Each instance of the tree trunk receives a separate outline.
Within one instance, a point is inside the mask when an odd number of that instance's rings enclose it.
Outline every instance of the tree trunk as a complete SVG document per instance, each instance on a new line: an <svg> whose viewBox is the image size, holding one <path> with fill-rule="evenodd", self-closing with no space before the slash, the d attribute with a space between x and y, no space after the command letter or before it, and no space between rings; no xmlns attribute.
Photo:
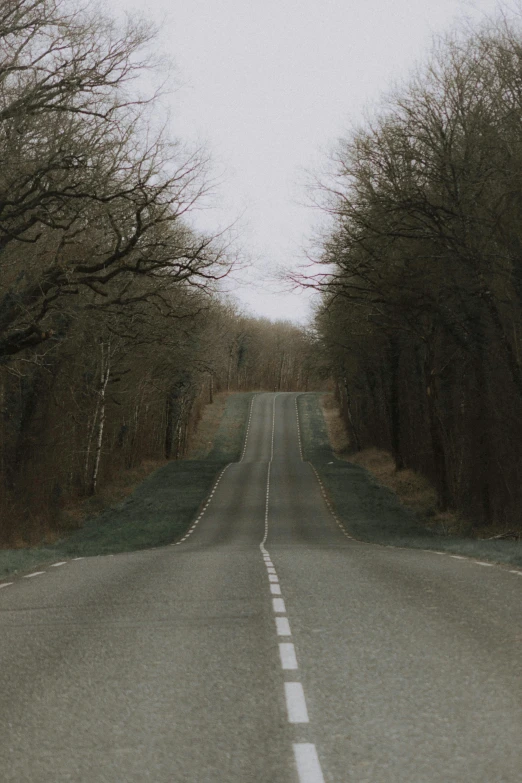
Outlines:
<svg viewBox="0 0 522 783"><path fill-rule="evenodd" d="M102 344L101 347L101 371L99 397L99 411L94 462L90 487L90 494L95 494L97 486L102 448L106 414L106 392L111 370L110 341L106 347Z"/></svg>
<svg viewBox="0 0 522 783"><path fill-rule="evenodd" d="M400 415L400 391L399 387L400 377L400 347L398 338L394 337L390 339L390 396L389 400L390 430L390 436L392 455L395 462L396 471L404 469L404 462L400 448L400 430L401 426Z"/></svg>
<svg viewBox="0 0 522 783"><path fill-rule="evenodd" d="M432 352L429 347L424 365L424 369L426 392L426 400L431 441L433 462L439 509L444 512L450 506L450 491L448 479L444 437L438 411L438 392L434 368L434 360Z"/></svg>
<svg viewBox="0 0 522 783"><path fill-rule="evenodd" d="M490 426L491 414L488 397L488 385L487 370L483 351L479 351L476 356L475 367L475 375L477 383L477 415L475 423L478 449L477 459L478 487L480 493L483 521L487 525L493 521L493 517L490 486L491 478L492 448L490 436Z"/></svg>
<svg viewBox="0 0 522 783"><path fill-rule="evenodd" d="M497 337L504 349L512 380L520 396L522 397L522 369L519 364L516 351L513 346L509 337L506 333L499 311L493 296L489 290L485 290L480 294L485 303Z"/></svg>
<svg viewBox="0 0 522 783"><path fill-rule="evenodd" d="M232 351L229 352L227 371L227 391L230 391L231 376L232 366Z"/></svg>
<svg viewBox="0 0 522 783"><path fill-rule="evenodd" d="M277 390L281 392L282 386L283 373L283 369L285 358L285 356L283 352L280 363L278 377L278 383Z"/></svg>
<svg viewBox="0 0 522 783"><path fill-rule="evenodd" d="M98 418L100 402L99 396L97 394L95 410L89 428L85 453L84 468L84 486L90 490L89 482L90 468L90 459L92 443L93 442L96 425Z"/></svg>
<svg viewBox="0 0 522 783"><path fill-rule="evenodd" d="M351 398L350 396L347 378L344 375L343 382L346 399L346 412L349 425L350 432L351 438L355 447L356 451L361 451L361 446L359 436L356 428L354 422L352 414L351 405Z"/></svg>
<svg viewBox="0 0 522 783"><path fill-rule="evenodd" d="M164 450L164 455L166 460L170 460L172 457L174 434L174 401L176 396L172 390L170 390L167 396L166 402L165 425Z"/></svg>

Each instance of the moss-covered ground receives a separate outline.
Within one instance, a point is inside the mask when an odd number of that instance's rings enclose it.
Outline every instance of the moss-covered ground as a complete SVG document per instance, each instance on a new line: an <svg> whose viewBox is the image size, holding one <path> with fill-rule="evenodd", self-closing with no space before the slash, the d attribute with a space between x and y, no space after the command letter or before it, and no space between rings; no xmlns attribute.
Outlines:
<svg viewBox="0 0 522 783"><path fill-rule="evenodd" d="M522 542L505 540L490 541L437 534L426 529L414 511L402 505L394 493L378 483L366 469L361 466L337 458L331 448L320 402L321 393L308 393L299 396L298 403L304 459L311 462L319 474L337 514L349 533L359 540L381 544L444 551L489 561L522 566Z"/></svg>

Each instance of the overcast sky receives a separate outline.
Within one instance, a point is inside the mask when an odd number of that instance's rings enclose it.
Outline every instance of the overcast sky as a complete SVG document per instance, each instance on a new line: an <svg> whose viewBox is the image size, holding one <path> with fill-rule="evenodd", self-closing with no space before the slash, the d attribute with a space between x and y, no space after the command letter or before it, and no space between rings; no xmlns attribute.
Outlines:
<svg viewBox="0 0 522 783"><path fill-rule="evenodd" d="M239 214L240 245L255 258L260 273L298 262L317 216L303 204L302 170L320 168L328 149L391 85L393 80L402 79L427 51L433 34L450 28L460 16L476 17L495 11L494 0L295 0L107 0L107 8L137 10L161 23L162 46L175 62L179 87L169 98L175 134L189 142L205 142L221 180L215 210L197 216L202 228L232 223ZM307 295L270 293L266 284L257 279L254 286L235 289L239 300L252 314L305 322L310 309Z"/></svg>

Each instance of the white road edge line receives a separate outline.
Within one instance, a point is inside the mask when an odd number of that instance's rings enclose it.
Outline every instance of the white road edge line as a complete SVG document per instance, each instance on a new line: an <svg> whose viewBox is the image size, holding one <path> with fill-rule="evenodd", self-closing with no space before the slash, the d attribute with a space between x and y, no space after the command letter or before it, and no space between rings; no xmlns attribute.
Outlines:
<svg viewBox="0 0 522 783"><path fill-rule="evenodd" d="M4 588L13 584L13 582L6 582L8 583L4 583L0 584L0 589Z"/></svg>
<svg viewBox="0 0 522 783"><path fill-rule="evenodd" d="M324 778L322 772L315 745L311 743L294 743L293 747L296 766L299 779L299 783L324 783Z"/></svg>
<svg viewBox="0 0 522 783"><path fill-rule="evenodd" d="M204 515L211 501L219 483L226 470L229 468L232 463L228 463L223 469L219 475L203 507L202 511L196 519L192 526L188 531L187 534L177 541L171 543L172 546L177 546L184 542L192 533L201 519ZM242 461L246 452L247 445L252 415L254 401L257 395L255 393L251 400L248 420L244 443L241 457L239 461ZM73 558L76 559L84 559L82 558Z"/></svg>
<svg viewBox="0 0 522 783"><path fill-rule="evenodd" d="M269 573L268 576L270 584L271 583L278 583L279 581L279 580L276 574Z"/></svg>
<svg viewBox="0 0 522 783"><path fill-rule="evenodd" d="M37 571L39 572L34 572L30 574L24 576L23 578L31 578L36 576L41 575L45 573L45 571Z"/></svg>
<svg viewBox="0 0 522 783"><path fill-rule="evenodd" d="M51 564L50 568L51 567L58 567L66 564L66 561L62 561L55 563Z"/></svg>
<svg viewBox="0 0 522 783"><path fill-rule="evenodd" d="M295 399L295 410L299 443L300 454L302 462L306 462L312 469L319 484L322 495L331 516L345 537L350 540L357 541L348 532L336 514L326 494L325 488L316 468L311 461L304 459L301 438L301 431L298 406L298 395Z"/></svg>
<svg viewBox="0 0 522 783"><path fill-rule="evenodd" d="M218 485L227 469L229 468L232 463L228 463L223 469L218 476L216 480L212 490L201 512L187 532L182 538L177 541L171 543L171 546L177 546L184 542L193 532L196 528L199 522L204 515L212 499L212 497Z"/></svg>
<svg viewBox="0 0 522 783"><path fill-rule="evenodd" d="M279 584L276 584L270 583L270 590L273 595L281 595L281 588Z"/></svg>
<svg viewBox="0 0 522 783"><path fill-rule="evenodd" d="M286 609L284 601L284 599L280 598L274 598L272 599L273 609L274 613L286 613Z"/></svg>
<svg viewBox="0 0 522 783"><path fill-rule="evenodd" d="M298 666L296 657L294 643L284 642L279 644L279 648L282 670L297 670Z"/></svg>
<svg viewBox="0 0 522 783"><path fill-rule="evenodd" d="M257 396L258 395L254 394L251 400L249 414L245 436L245 439L242 452L241 457L239 461L242 462L245 455L247 446L250 428L253 408L254 401Z"/></svg>
<svg viewBox="0 0 522 783"><path fill-rule="evenodd" d="M260 548L263 556L268 554L265 549L265 545L268 535L269 498L270 494L270 475L274 452L275 413L275 402L278 395L276 393L273 399L272 422L271 445L270 459L268 465L267 474L266 495L265 506L264 535L260 544Z"/></svg>
<svg viewBox="0 0 522 783"><path fill-rule="evenodd" d="M300 682L285 682L284 686L288 718L289 723L309 723L309 719L303 687Z"/></svg>

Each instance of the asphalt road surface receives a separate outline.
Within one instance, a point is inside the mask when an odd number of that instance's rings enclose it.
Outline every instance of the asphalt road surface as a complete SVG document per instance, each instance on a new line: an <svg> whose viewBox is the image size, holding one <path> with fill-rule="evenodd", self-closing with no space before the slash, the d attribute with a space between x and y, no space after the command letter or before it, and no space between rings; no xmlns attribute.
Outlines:
<svg viewBox="0 0 522 783"><path fill-rule="evenodd" d="M328 511L312 468L301 460L294 394L266 394L255 396L243 459L225 470L204 513L186 539L170 547L111 557L90 558L47 567L42 574L21 576L0 590L0 780L4 783L144 783L219 783L522 783L522 576L505 568L434 553L363 544L347 539Z"/></svg>

